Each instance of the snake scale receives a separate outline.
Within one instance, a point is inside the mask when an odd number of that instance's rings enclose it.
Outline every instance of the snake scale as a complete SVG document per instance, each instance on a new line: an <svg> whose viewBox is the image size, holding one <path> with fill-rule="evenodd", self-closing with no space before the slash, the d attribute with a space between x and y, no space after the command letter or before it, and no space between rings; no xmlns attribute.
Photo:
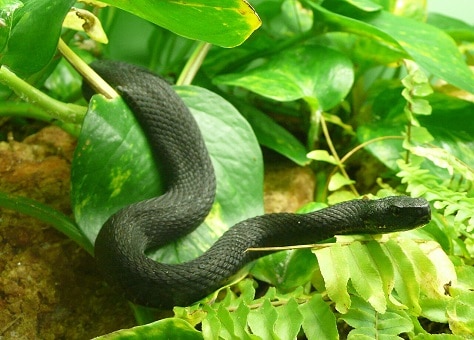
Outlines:
<svg viewBox="0 0 474 340"><path fill-rule="evenodd" d="M98 74L117 89L141 125L154 153L154 157L162 163L167 186L163 195L129 205L114 213L105 223L98 234L95 244L95 257L109 284L120 287L126 298L138 304L164 309L189 305L199 300L222 286L224 282L246 264L271 252L245 251L251 247L285 246L315 243L342 234L375 234L412 229L427 223L431 219L430 207L426 199L394 196L376 200L360 199L344 202L318 211L305 214L277 213L258 216L239 222L222 235L205 253L193 260L179 264L158 263L147 257L145 253L148 249L163 246L189 233L202 223L211 208L215 197L216 183L212 164L198 126L187 107L171 87L161 78L142 68L121 62L97 61L91 65Z"/></svg>

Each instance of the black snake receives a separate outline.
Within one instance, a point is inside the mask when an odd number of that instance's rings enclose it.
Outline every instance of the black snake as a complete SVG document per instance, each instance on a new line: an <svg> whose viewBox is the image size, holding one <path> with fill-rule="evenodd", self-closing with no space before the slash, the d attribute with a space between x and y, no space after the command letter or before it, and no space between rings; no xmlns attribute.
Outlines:
<svg viewBox="0 0 474 340"><path fill-rule="evenodd" d="M221 287L226 280L246 264L270 252L246 251L249 247L283 246L314 243L330 238L337 234L373 234L411 229L427 223L431 219L430 207L427 201L421 198L397 196L377 200L361 199L348 201L315 212L304 214L283 213L262 215L242 221L231 228L219 238L211 248L194 260L180 264L166 264L153 261L144 254L147 250L165 245L191 232L204 220L214 201L216 185L213 168L204 142L195 120L181 99L165 81L145 69L119 62L99 61L91 65L104 79L117 89L138 120L147 137L155 156L164 166L167 189L163 195L127 206L111 216L101 229L95 243L95 258L110 284L120 287L128 299L138 304L160 308L171 308L176 305L185 306L195 302Z"/></svg>

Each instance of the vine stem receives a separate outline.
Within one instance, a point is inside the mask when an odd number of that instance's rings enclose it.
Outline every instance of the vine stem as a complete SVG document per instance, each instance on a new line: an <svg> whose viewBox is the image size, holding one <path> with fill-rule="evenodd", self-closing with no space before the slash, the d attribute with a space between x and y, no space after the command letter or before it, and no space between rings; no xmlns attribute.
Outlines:
<svg viewBox="0 0 474 340"><path fill-rule="evenodd" d="M383 136L381 137L377 137L360 144L355 147L345 154L340 160L341 164L343 164L358 151L373 143L374 143L385 140L393 139L404 140L404 137L400 136ZM327 190L329 183L330 178L334 175L338 168L339 167L335 166L329 175L326 184L325 189Z"/></svg>
<svg viewBox="0 0 474 340"><path fill-rule="evenodd" d="M99 93L103 94L107 99L113 99L119 96L115 90L106 82L91 68L60 38L58 45L58 49L61 53L69 62L84 78L92 87L95 90Z"/></svg>
<svg viewBox="0 0 474 340"><path fill-rule="evenodd" d="M320 120L321 127L327 143L332 155L335 159L337 163L337 166L340 170L344 177L350 180L350 178L345 169L341 160L338 155L336 150L332 142L332 140L328 131L327 126L325 119L323 115L321 115ZM359 196L359 194L353 184L349 183L349 186L352 192L357 196Z"/></svg>
<svg viewBox="0 0 474 340"><path fill-rule="evenodd" d="M59 126L62 129L72 135L78 137L80 128L78 124L65 122L55 119L44 110L40 107L32 103L20 102L12 101L3 103L0 107L0 117L19 117L30 118Z"/></svg>
<svg viewBox="0 0 474 340"><path fill-rule="evenodd" d="M195 76L202 64L209 50L212 45L204 42L200 42L187 62L180 75L177 80L176 85L190 85Z"/></svg>
<svg viewBox="0 0 474 340"><path fill-rule="evenodd" d="M76 124L81 123L87 110L85 107L76 104L64 103L48 96L16 75L4 65L0 67L0 83L4 84L14 91L21 99L34 104L40 107L53 119L57 119L67 123L74 123Z"/></svg>

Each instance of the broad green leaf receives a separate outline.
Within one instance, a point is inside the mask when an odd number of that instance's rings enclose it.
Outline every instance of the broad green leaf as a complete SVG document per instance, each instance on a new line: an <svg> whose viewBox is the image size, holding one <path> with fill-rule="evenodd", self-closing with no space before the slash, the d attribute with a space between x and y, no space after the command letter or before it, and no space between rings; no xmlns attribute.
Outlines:
<svg viewBox="0 0 474 340"><path fill-rule="evenodd" d="M146 139L136 120L121 99L110 101L101 96L95 96L91 101L88 112L83 123L72 165L71 175L72 189L72 202L75 218L84 233L93 245L99 230L108 217L122 207L139 200L152 197L161 191L162 185Z"/></svg>
<svg viewBox="0 0 474 340"><path fill-rule="evenodd" d="M152 323L127 329L121 330L102 336L95 338L96 339L102 340L146 339L167 339L171 338L180 339L187 339L194 340L203 339L202 334L184 320L176 318L166 318Z"/></svg>
<svg viewBox="0 0 474 340"><path fill-rule="evenodd" d="M110 102L97 95L91 103L89 112L86 116L73 163L72 176L72 197L76 220L92 243L105 220L118 209L131 203L158 195L161 191L161 181L144 135L132 115L120 100ZM205 223L185 239L179 241L180 247L170 245L159 250L153 257L162 261L173 262L189 260L203 252L228 228L239 221L262 213L262 169L260 149L249 125L231 105L216 95L204 89L193 87L178 87L178 92L190 108L202 131L215 168L218 189L215 204Z"/></svg>
<svg viewBox="0 0 474 340"><path fill-rule="evenodd" d="M354 76L352 63L348 58L339 52L322 46L303 46L287 50L271 57L270 61L258 67L244 73L230 74L214 78L216 83L243 87L260 95L279 101L292 101L304 98L307 102L317 102L323 110L329 110L341 102L348 93L353 84Z"/></svg>
<svg viewBox="0 0 474 340"><path fill-rule="evenodd" d="M107 13L107 20L113 22L109 26L107 32L110 43L103 46L103 50L104 56L108 59L124 61L147 67L153 71L164 76L179 74L182 70L184 64L189 58L189 53L194 49L198 42L184 38L169 31L159 26L152 25L147 21L128 12L122 11L111 11ZM125 36L134 38L132 39L124 39Z"/></svg>
<svg viewBox="0 0 474 340"><path fill-rule="evenodd" d="M7 44L8 40L10 37L13 26L14 19L17 14L19 9L23 6L23 2L18 0L0 0L0 56L2 56L4 52L3 50Z"/></svg>
<svg viewBox="0 0 474 340"><path fill-rule="evenodd" d="M269 148L277 152L291 160L297 164L302 166L306 165L310 162L306 156L306 149L299 140L267 115L254 107L246 104L241 101L233 100L229 98L239 111L246 119L252 127L260 144Z"/></svg>
<svg viewBox="0 0 474 340"><path fill-rule="evenodd" d="M467 66L462 56L451 37L435 27L428 24L382 11L361 14L354 11L344 11L344 7L338 6L337 2L328 4L332 12L310 1L310 4L327 24L334 29L371 37L376 40L381 40L388 45L397 50L402 50L427 71L445 80L451 84L474 94L474 75ZM431 41L437 41L434 46Z"/></svg>
<svg viewBox="0 0 474 340"><path fill-rule="evenodd" d="M258 34L264 34L274 39L283 39L300 34L309 30L310 30L313 23L313 16L311 11L301 5L301 2L296 0L280 0L278 1L259 0L255 1L251 1L262 20L262 26Z"/></svg>
<svg viewBox="0 0 474 340"><path fill-rule="evenodd" d="M313 24L313 19L312 12L303 6L302 6L300 1L294 0L284 0L281 6L281 18L284 20L279 20L279 18L275 16L273 20L276 24L277 27L282 27L282 21L286 29L283 33L286 38L290 35L305 32L310 30Z"/></svg>
<svg viewBox="0 0 474 340"><path fill-rule="evenodd" d="M365 336L368 339L387 339L394 338L401 333L409 332L413 330L413 324L408 314L402 310L388 310L384 314L376 312L369 303L357 296L353 296L353 303L348 313L341 316L340 319L344 320L349 325L354 328L349 334L348 338L355 339L359 339L361 335Z"/></svg>
<svg viewBox="0 0 474 340"><path fill-rule="evenodd" d="M315 294L309 301L299 306L299 310L303 317L302 326L307 339L312 340L321 340L330 339L334 340L339 339L339 337L337 329L335 316L329 307L319 294Z"/></svg>
<svg viewBox="0 0 474 340"><path fill-rule="evenodd" d="M176 1L156 1L152 2L145 0L128 1L124 0L105 0L104 2L124 10L165 28L179 35L192 39L205 41L223 47L233 47L241 44L261 25L261 21L251 6L244 0L194 0L190 2Z"/></svg>
<svg viewBox="0 0 474 340"><path fill-rule="evenodd" d="M49 63L56 51L56 49L60 35L63 20L70 8L76 2L73 0L50 0L46 2L43 0L25 0L22 7L8 6L9 10L15 10L12 14L11 30L0 30L0 43L5 40L5 34L9 35L6 47L0 54L0 63L8 66L12 71L21 76L28 76L40 70Z"/></svg>
<svg viewBox="0 0 474 340"><path fill-rule="evenodd" d="M368 12L377 11L383 8L381 6L375 2L370 0L343 0L345 1L356 7L360 9Z"/></svg>
<svg viewBox="0 0 474 340"><path fill-rule="evenodd" d="M313 251L317 258L327 291L328 295L335 303L335 307L339 312L344 313L348 310L351 304L351 300L347 290L347 283L350 277L350 271L348 267L344 265L339 265L345 263L345 256L343 248L340 244L337 243L331 246Z"/></svg>
<svg viewBox="0 0 474 340"><path fill-rule="evenodd" d="M375 310L380 313L385 313L387 306L386 297L383 288L383 282L377 268L366 247L365 247L359 242L354 242L344 248L346 255L346 263L349 268L351 281L354 288L362 298L372 305Z"/></svg>
<svg viewBox="0 0 474 340"><path fill-rule="evenodd" d="M451 84L474 94L474 74L467 66L462 55L458 49L452 38L442 31L428 24L407 18L395 16L387 12L382 11L381 13L367 20L367 23L376 27L382 31L388 34L397 41L404 50L422 67L429 72L445 80ZM436 41L436 44L432 45L432 41Z"/></svg>
<svg viewBox="0 0 474 340"><path fill-rule="evenodd" d="M427 23L432 25L442 30L448 34L454 39L458 41L474 41L474 27L460 20L437 13L429 13L427 20Z"/></svg>

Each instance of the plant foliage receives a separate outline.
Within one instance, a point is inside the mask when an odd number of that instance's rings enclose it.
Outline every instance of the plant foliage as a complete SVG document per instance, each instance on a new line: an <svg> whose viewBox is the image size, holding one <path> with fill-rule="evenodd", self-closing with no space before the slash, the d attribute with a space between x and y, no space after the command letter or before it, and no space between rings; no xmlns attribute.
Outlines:
<svg viewBox="0 0 474 340"><path fill-rule="evenodd" d="M145 319L148 311L134 307L143 325L99 337L105 339L174 337L195 339L292 339L303 336L309 339L397 339L468 338L474 336L474 239L472 234L474 227L474 88L473 55L474 27L444 15L427 13L425 1L285 0L241 0L177 2L173 1L104 1L112 7L101 8L70 1L0 0L0 77L1 115L25 116L57 124L78 136L78 145L72 166L72 201L75 223L44 205L0 193L0 205L27 213L50 223L92 253L94 240L104 220L123 206L161 193L160 165L154 163L148 145L135 119L121 100L95 96L87 109L80 93L80 77L62 55L84 74L94 77L81 63L99 57L128 61L145 66L171 80L179 79L175 89L192 111L202 131L216 170L218 189L216 202L204 224L185 238L150 255L166 262L182 262L200 254L234 223L263 212L262 184L263 168L259 143L299 165L310 165L317 173L316 203L303 208L304 212L370 192L380 196L402 194L425 197L432 205L432 221L424 228L394 235L340 237L303 249L279 252L265 257L248 267L232 283L190 307L174 307L173 316L158 321ZM62 23L72 6L78 7L80 32L69 29L78 25ZM93 41L87 34L93 26L101 41L109 41L107 46ZM429 325L441 323L443 335L435 335ZM193 86L183 86L183 79L193 79ZM19 104L12 92L28 102ZM363 169L364 177L357 177L355 169ZM361 148L367 151L365 158L360 156Z"/></svg>

